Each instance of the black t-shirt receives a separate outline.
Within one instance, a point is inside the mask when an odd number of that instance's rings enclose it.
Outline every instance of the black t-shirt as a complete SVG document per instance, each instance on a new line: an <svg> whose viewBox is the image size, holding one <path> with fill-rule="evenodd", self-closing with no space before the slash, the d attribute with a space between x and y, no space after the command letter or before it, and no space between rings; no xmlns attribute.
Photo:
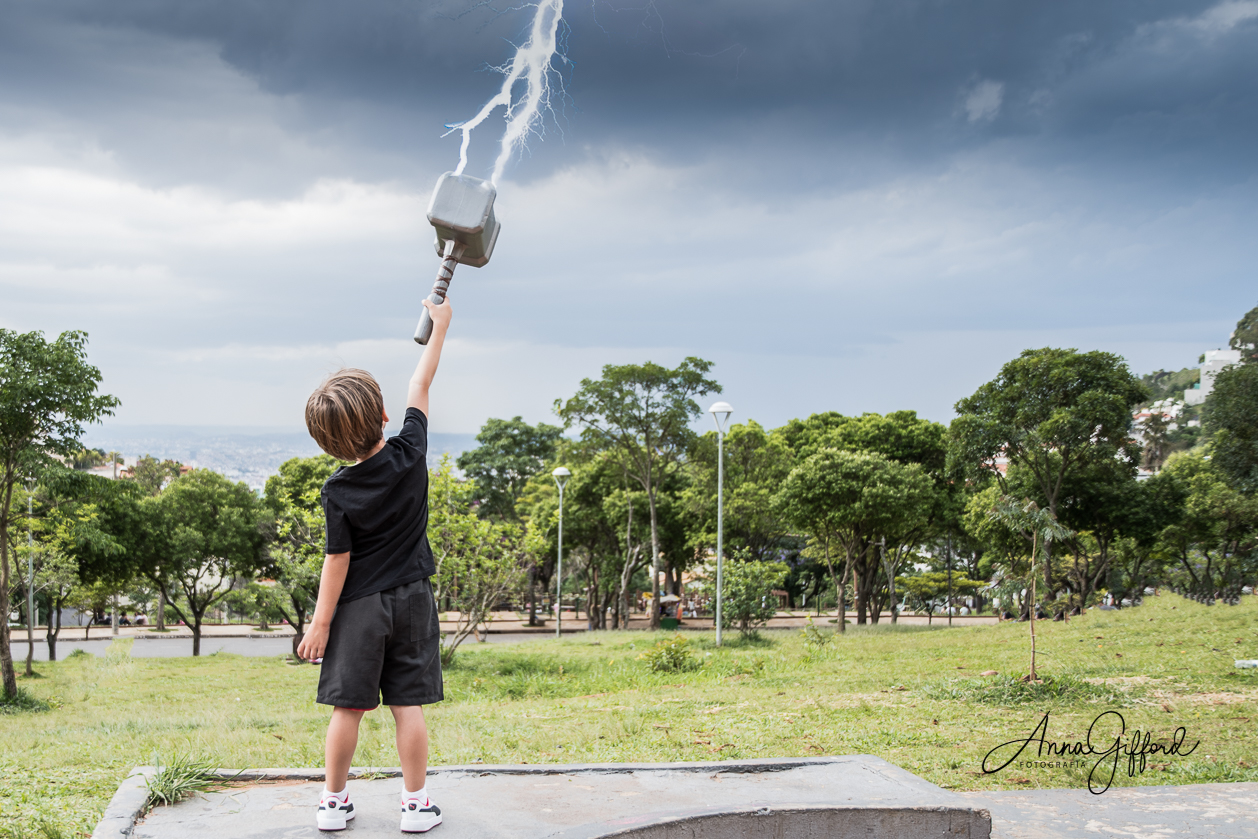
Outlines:
<svg viewBox="0 0 1258 839"><path fill-rule="evenodd" d="M339 604L433 576L435 567L426 533L428 519L427 418L417 408L407 408L401 433L386 440L383 449L359 464L339 468L324 484L321 496L326 518L326 550L328 554L351 553L349 566Z"/></svg>

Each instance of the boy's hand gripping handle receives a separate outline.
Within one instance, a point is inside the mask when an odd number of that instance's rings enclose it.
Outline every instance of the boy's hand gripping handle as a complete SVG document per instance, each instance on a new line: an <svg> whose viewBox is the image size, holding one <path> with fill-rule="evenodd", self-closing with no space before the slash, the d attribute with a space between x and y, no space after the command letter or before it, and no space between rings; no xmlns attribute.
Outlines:
<svg viewBox="0 0 1258 839"><path fill-rule="evenodd" d="M443 256L432 292L427 298L432 302L438 305L445 300L449 285L456 265L464 250L464 246L453 239L448 239L445 244ZM415 342L421 345L426 345L431 337L433 325L428 309L424 307L414 337Z"/></svg>

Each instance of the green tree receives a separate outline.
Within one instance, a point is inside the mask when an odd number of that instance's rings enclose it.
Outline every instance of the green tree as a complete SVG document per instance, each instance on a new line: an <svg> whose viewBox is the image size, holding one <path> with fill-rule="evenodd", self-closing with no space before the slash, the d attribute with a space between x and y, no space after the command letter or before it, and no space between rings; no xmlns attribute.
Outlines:
<svg viewBox="0 0 1258 839"><path fill-rule="evenodd" d="M702 412L694 397L721 392L721 385L706 376L713 363L689 356L674 370L649 362L642 365L605 365L600 380L583 379L577 393L567 401L557 400L554 407L567 428L579 424L584 441L611 454L629 476L639 484L647 497L650 520L653 603L658 603L660 543L658 506L660 487L666 475L692 447L694 435L689 426ZM659 610L652 609L651 628L659 628Z"/></svg>
<svg viewBox="0 0 1258 839"><path fill-rule="evenodd" d="M477 435L478 447L464 452L457 458L456 465L477 487L478 514L483 517L519 521L515 507L529 479L540 472L553 457L563 429L543 423L532 427L517 415L510 420L490 418Z"/></svg>
<svg viewBox="0 0 1258 839"><path fill-rule="evenodd" d="M1243 587L1258 584L1258 496L1241 493L1229 484L1213 459L1200 451L1173 455L1163 472L1180 483L1186 492L1182 517L1175 523L1165 528L1160 535L1161 546L1177 563L1182 582L1178 587L1207 602L1237 596Z"/></svg>
<svg viewBox="0 0 1258 839"><path fill-rule="evenodd" d="M1240 320L1228 343L1232 349L1241 351L1243 361L1250 364L1258 361L1258 307L1255 307L1245 314Z"/></svg>
<svg viewBox="0 0 1258 839"><path fill-rule="evenodd" d="M1018 531L1031 542L1030 592L1028 613L1030 626L1030 669L1025 681L1037 682L1035 616L1037 602L1036 589L1036 563L1038 558L1048 556L1048 545L1074 535L1059 523L1050 511L1041 509L1031 500L1018 501L1008 496L1003 496L990 512L991 517L1012 530Z"/></svg>
<svg viewBox="0 0 1258 839"><path fill-rule="evenodd" d="M119 403L115 397L96 394L102 373L86 361L86 333L75 331L64 332L53 342L46 341L42 332L19 333L0 328L0 619L0 673L6 698L16 695L17 688L7 617L10 611L11 568L10 521L14 488L23 478L34 475L53 465L55 456L71 459L83 448L79 442L84 426L110 414Z"/></svg>
<svg viewBox="0 0 1258 839"><path fill-rule="evenodd" d="M896 583L906 592L908 601L917 609L926 611L929 624L933 622L933 614L941 607L952 608L949 598L961 595L972 594L985 585L984 581L974 580L959 574L950 575L945 571L926 571L918 574L896 577Z"/></svg>
<svg viewBox="0 0 1258 839"><path fill-rule="evenodd" d="M235 588L254 577L265 565L270 517L261 502L244 483L234 483L213 471L197 468L170 483L160 495L144 500L147 534L143 542L142 571L163 592L167 604L193 631L193 656L199 656L202 622L207 611Z"/></svg>
<svg viewBox="0 0 1258 839"><path fill-rule="evenodd" d="M269 566L265 572L276 581L272 593L280 595L273 607L294 628L293 655L296 659L306 623L315 606L325 554L324 516L320 501L320 492L324 483L341 464L333 457L323 454L311 457L290 459L281 464L276 474L267 479L263 500L275 518L275 540L269 547Z"/></svg>
<svg viewBox="0 0 1258 839"><path fill-rule="evenodd" d="M1147 398L1147 391L1118 355L1047 348L1024 351L1019 358L1005 364L997 378L955 404L958 415L949 428L949 463L955 471L979 478L993 476L1008 493L1005 474L998 466L999 457L1032 475L1049 513L1055 520L1060 496L1067 478L1088 464L1117 459L1133 467L1141 453L1131 437L1132 408ZM1041 566L1049 596L1054 589L1052 549L1045 552Z"/></svg>
<svg viewBox="0 0 1258 839"><path fill-rule="evenodd" d="M789 523L773 503L773 498L793 466L793 453L780 435L768 433L760 424L750 420L746 423L730 426L724 442L725 465L724 482L724 535L726 551L731 555L744 551L756 560L769 560L780 556L783 540L790 531ZM703 553L714 548L716 535L717 463L717 434L713 430L699 438L688 461L691 480L683 491L683 503L689 519L688 536L692 550Z"/></svg>
<svg viewBox="0 0 1258 839"><path fill-rule="evenodd" d="M771 592L782 587L790 568L784 563L749 560L729 562L725 567L723 578L722 624L725 629L736 625L743 636L752 636L776 613L777 600Z"/></svg>
<svg viewBox="0 0 1258 839"><path fill-rule="evenodd" d="M890 533L897 546L911 544L915 539L908 534L928 518L934 494L933 482L919 464L901 464L877 453L821 449L790 472L776 500L785 516L810 538L809 552L820 552L836 591L838 627L844 632L846 607L845 589L857 562L872 562L876 571L880 566L876 553L880 537ZM858 620L863 623L865 602L858 600ZM840 553L843 559L841 576L834 563Z"/></svg>
<svg viewBox="0 0 1258 839"><path fill-rule="evenodd" d="M430 470L428 538L433 551L436 573L432 580L436 602L457 612L454 630L443 638L442 659L447 664L452 661L459 645L474 632L478 634L494 607L519 587L523 578L524 528L517 523L489 521L479 518L472 508L477 489L471 481L460 481L453 475L453 463L444 455L438 470Z"/></svg>
<svg viewBox="0 0 1258 839"><path fill-rule="evenodd" d="M148 454L138 459L132 470L132 479L148 495L156 495L172 481L180 476L182 465L176 461L168 459L160 461Z"/></svg>
<svg viewBox="0 0 1258 839"><path fill-rule="evenodd" d="M1234 365L1219 372L1205 407L1205 419L1207 427L1212 434L1212 459L1219 470L1233 486L1244 492L1252 494L1258 491L1258 363L1249 363L1242 365Z"/></svg>

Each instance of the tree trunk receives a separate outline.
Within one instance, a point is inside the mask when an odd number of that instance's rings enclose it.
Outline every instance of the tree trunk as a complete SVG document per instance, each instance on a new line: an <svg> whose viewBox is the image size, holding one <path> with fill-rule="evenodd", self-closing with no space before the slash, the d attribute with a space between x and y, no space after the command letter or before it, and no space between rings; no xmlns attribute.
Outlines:
<svg viewBox="0 0 1258 839"><path fill-rule="evenodd" d="M6 697L13 697L17 691L16 675L14 670L11 647L11 637L8 625L8 618L10 611L9 591L10 586L9 543L9 514L12 497L12 483L5 488L3 501L0 505L0 670L2 674L4 693Z"/></svg>
<svg viewBox="0 0 1258 839"><path fill-rule="evenodd" d="M199 657L200 653L201 635L201 615L196 615L194 619L194 624L192 628L193 634L193 657Z"/></svg>
<svg viewBox="0 0 1258 839"><path fill-rule="evenodd" d="M166 596L164 589L159 586L157 610L155 630L159 632L165 632L166 628L165 618Z"/></svg>
<svg viewBox="0 0 1258 839"><path fill-rule="evenodd" d="M538 625L536 608L537 600L536 596L537 584L537 567L535 563L529 567L528 578L529 583L528 608L528 626L533 627Z"/></svg>
<svg viewBox="0 0 1258 839"><path fill-rule="evenodd" d="M30 678L33 674L34 625L37 620L38 608L31 609L33 597L27 600L28 608L28 613L26 617L27 629L28 650L25 663L25 675ZM33 581L28 580L26 585L30 586ZM7 614L5 618L7 622Z"/></svg>
<svg viewBox="0 0 1258 839"><path fill-rule="evenodd" d="M49 662L56 662L56 645L61 627L61 603L56 603L49 617L46 637L49 653ZM55 630L54 627L54 617L55 619Z"/></svg>
<svg viewBox="0 0 1258 839"><path fill-rule="evenodd" d="M659 575L659 559L660 553L657 515L654 488L648 487L648 498L649 506L652 554L650 559L652 595L650 625L651 630L658 630L660 623L660 615L659 600L660 596Z"/></svg>

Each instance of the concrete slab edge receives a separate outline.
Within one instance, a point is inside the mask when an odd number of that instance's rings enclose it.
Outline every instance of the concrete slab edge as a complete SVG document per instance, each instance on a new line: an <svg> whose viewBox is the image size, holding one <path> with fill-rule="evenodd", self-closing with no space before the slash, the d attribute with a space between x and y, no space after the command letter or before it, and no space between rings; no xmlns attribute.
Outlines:
<svg viewBox="0 0 1258 839"><path fill-rule="evenodd" d="M137 819L144 813L149 793L147 782L156 772L156 767L148 766L139 766L134 768L122 782L112 797L102 817L91 834L91 839L118 839L131 836Z"/></svg>
<svg viewBox="0 0 1258 839"><path fill-rule="evenodd" d="M701 823L728 819L732 821L768 819L796 816L816 817L826 814L850 814L876 822L888 815L915 821L915 836L945 835L953 839L990 839L991 819L989 811L980 808L928 806L890 807L885 805L867 806L787 803L773 806L707 807L668 812L645 814L641 816L594 823L558 830L548 835L548 839L612 839L653 833L652 828L663 828L666 835L689 835L701 833ZM764 835L764 829L751 829L751 835Z"/></svg>

